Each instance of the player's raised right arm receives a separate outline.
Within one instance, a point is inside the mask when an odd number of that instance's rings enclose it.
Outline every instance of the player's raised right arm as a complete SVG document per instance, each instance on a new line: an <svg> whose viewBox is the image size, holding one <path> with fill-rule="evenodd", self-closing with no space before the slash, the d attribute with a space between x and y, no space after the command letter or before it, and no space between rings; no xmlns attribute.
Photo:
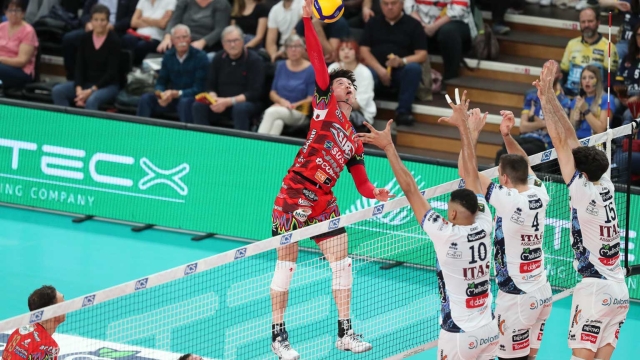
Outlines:
<svg viewBox="0 0 640 360"><path fill-rule="evenodd" d="M312 22L313 0L305 0L303 7L303 17L305 38L308 55L315 73L316 84L321 89L326 91L329 87L329 78L327 66L324 60L324 56L321 44Z"/></svg>
<svg viewBox="0 0 640 360"><path fill-rule="evenodd" d="M511 135L511 130L515 123L515 118L514 114L510 111L504 110L500 112L502 116L502 121L500 125L500 131L504 141L508 154L514 154L519 155L525 158L529 164L529 175L535 175L530 165L528 156L526 153L518 143Z"/></svg>
<svg viewBox="0 0 640 360"><path fill-rule="evenodd" d="M538 90L538 96L540 100L548 131L557 154L559 164L563 178L567 184L571 182L576 170L572 150L578 144L574 129L572 128L568 129L563 122L570 125L568 118L558 101L553 88L553 82L558 64L554 61L548 61L544 66L540 76L540 80L535 81L534 84Z"/></svg>
<svg viewBox="0 0 640 360"><path fill-rule="evenodd" d="M432 208L422 195L412 175L402 162L391 139L390 126L393 120L389 120L384 131L380 132L365 122L364 125L368 127L371 133L358 133L358 137L365 143L373 144L385 151L394 174L398 183L402 189L409 202L418 222L422 224L425 214Z"/></svg>

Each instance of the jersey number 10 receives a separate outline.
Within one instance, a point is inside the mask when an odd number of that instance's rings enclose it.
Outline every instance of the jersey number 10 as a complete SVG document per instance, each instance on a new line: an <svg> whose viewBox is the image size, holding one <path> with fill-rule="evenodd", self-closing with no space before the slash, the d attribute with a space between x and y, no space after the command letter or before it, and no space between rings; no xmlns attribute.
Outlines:
<svg viewBox="0 0 640 360"><path fill-rule="evenodd" d="M477 247L477 253L476 251L476 247L477 246L473 245L468 248L471 250L471 260L468 264L473 264L477 263L476 257L476 253L479 260L479 261L483 261L486 260L487 256L487 247L485 243L479 243Z"/></svg>

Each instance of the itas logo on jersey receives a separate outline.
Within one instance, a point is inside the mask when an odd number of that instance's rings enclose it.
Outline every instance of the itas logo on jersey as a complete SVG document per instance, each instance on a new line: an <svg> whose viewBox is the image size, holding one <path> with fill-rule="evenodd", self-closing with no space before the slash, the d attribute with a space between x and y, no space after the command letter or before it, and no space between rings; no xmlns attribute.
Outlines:
<svg viewBox="0 0 640 360"><path fill-rule="evenodd" d="M611 266L615 265L618 261L620 256L620 244L619 242L612 245L610 244L603 244L600 249L599 252L600 257L598 259L603 265L607 266Z"/></svg>
<svg viewBox="0 0 640 360"><path fill-rule="evenodd" d="M350 142L349 135L338 123L333 123L330 130L337 144L343 151L346 158L351 158L355 150L352 143Z"/></svg>
<svg viewBox="0 0 640 360"><path fill-rule="evenodd" d="M539 232L539 233L531 235L525 234L521 234L521 246L529 247L541 245L542 241L544 238L544 234L543 232Z"/></svg>
<svg viewBox="0 0 640 360"><path fill-rule="evenodd" d="M611 242L615 240L618 240L620 236L620 232L618 227L616 223L614 222L613 224L609 226L605 225L601 225L599 226L600 234L600 241L607 242Z"/></svg>
<svg viewBox="0 0 640 360"><path fill-rule="evenodd" d="M541 258L543 252L541 248L534 248L524 247L522 251L521 256L521 260L524 261L532 261Z"/></svg>
<svg viewBox="0 0 640 360"><path fill-rule="evenodd" d="M486 262L486 264L482 265L467 267L463 268L463 277L465 281L473 281L489 275L490 266L490 262Z"/></svg>
<svg viewBox="0 0 640 360"><path fill-rule="evenodd" d="M474 242L483 239L487 237L487 234L485 230L481 230L479 231L478 231L471 233L468 234L467 237L468 242Z"/></svg>
<svg viewBox="0 0 640 360"><path fill-rule="evenodd" d="M515 350L513 351L524 349L529 347L529 330L527 330L522 333L513 335L512 336L512 350Z"/></svg>

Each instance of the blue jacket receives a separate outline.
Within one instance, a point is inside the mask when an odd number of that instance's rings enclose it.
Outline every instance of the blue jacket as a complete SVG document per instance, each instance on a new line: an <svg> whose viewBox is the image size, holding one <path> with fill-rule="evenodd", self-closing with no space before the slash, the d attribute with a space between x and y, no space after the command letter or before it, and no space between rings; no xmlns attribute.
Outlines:
<svg viewBox="0 0 640 360"><path fill-rule="evenodd" d="M175 47L167 51L163 57L162 64L156 84L155 89L160 91L164 91L168 89L179 90L183 91L182 98L194 97L198 94L205 91L205 85L207 77L207 71L209 64L206 54L202 51L190 46L187 57L182 64L177 57Z"/></svg>

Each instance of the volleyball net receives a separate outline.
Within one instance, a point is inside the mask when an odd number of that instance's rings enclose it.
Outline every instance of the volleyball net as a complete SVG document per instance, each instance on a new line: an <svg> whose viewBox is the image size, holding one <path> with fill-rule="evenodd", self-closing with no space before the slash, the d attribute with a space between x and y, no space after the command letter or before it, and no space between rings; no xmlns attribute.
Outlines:
<svg viewBox="0 0 640 360"><path fill-rule="evenodd" d="M66 321L59 326L55 336L61 348L59 360L83 357L126 360L177 359L181 354L192 353L208 359L258 359L275 358L270 349L272 316L270 287L276 261L276 248L298 242L300 249L290 288L285 320L291 343L304 359L340 359L347 355L335 348L338 315L332 292L332 272L329 263L310 238L343 227L348 233L348 254L352 260L353 282L350 313L353 329L373 345L373 350L357 356L363 359L402 358L435 346L440 328L440 300L435 269L436 256L431 241L418 224L404 196L385 203L362 202L367 205L338 217L175 268L0 322L0 352L13 329L66 314ZM554 150L549 150L529 158L536 175L545 183L550 199L544 225L544 264L554 292L554 300L567 296L580 278L574 270L570 231L571 225L567 188L562 179ZM596 146L607 153L611 162L610 177L616 185L615 201L622 239L620 249L603 249L603 256L623 256L623 266L629 268L623 253L627 250L630 195L630 152L622 150L624 140L633 137L633 123L580 141L582 146ZM460 179L421 191L434 209L445 216L450 192L464 186ZM497 167L483 172L497 182ZM490 262L493 275L493 254L484 254L482 261ZM413 174L419 182L430 174ZM532 257L541 249L530 248ZM495 294L497 287L492 280L491 289ZM400 194L397 185L391 192Z"/></svg>

